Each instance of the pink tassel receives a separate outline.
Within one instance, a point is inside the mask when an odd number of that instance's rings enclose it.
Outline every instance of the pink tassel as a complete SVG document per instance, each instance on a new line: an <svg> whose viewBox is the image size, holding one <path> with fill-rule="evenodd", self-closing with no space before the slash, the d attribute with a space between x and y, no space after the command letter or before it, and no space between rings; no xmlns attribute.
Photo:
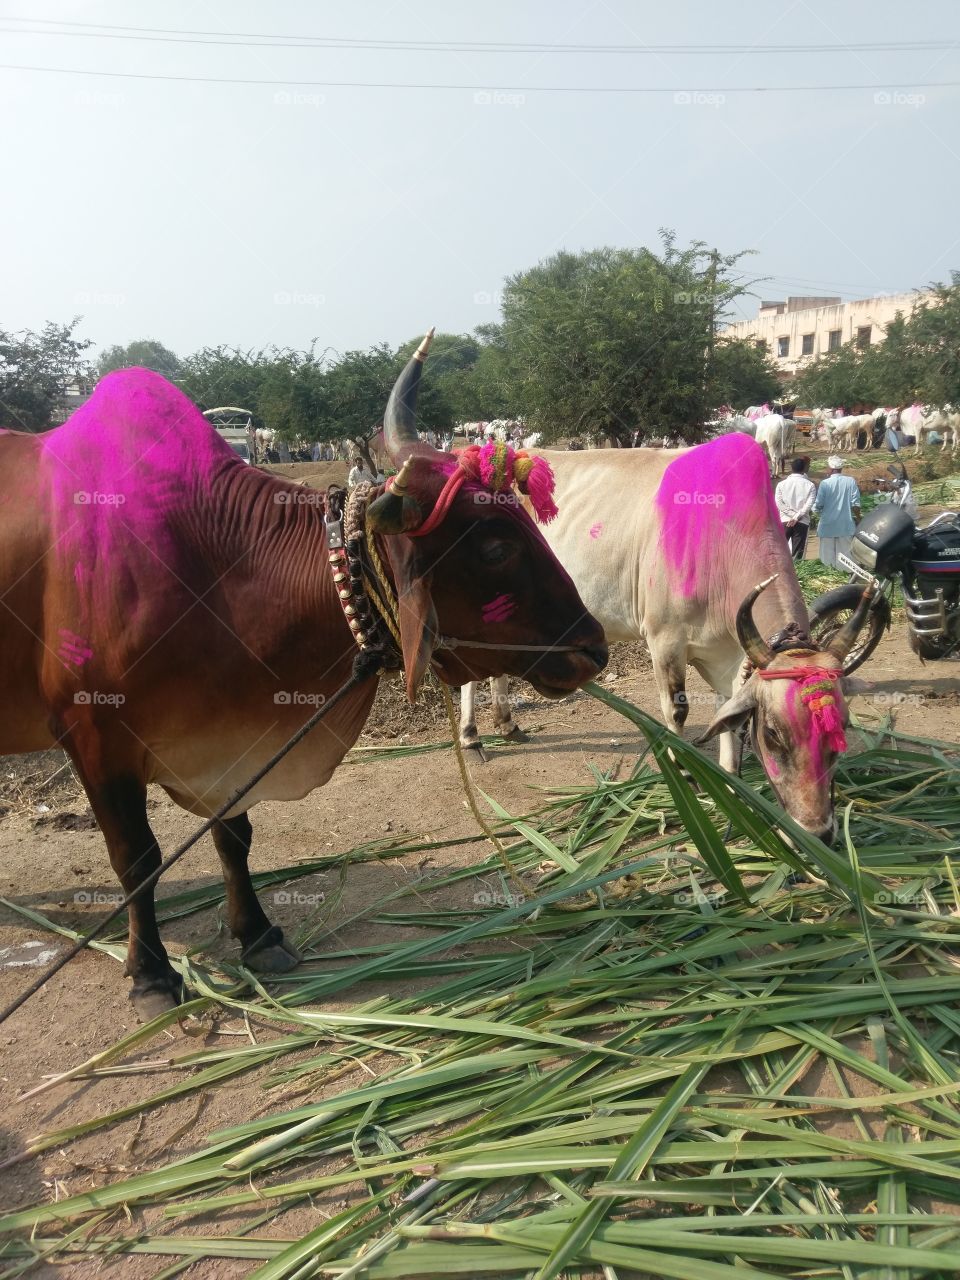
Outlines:
<svg viewBox="0 0 960 1280"><path fill-rule="evenodd" d="M543 458L538 457L533 460L533 465L524 485L539 523L548 523L559 514L558 509L553 500L555 481L552 470L549 465Z"/></svg>
<svg viewBox="0 0 960 1280"><path fill-rule="evenodd" d="M846 752L847 746L842 720L835 702L831 702L821 708L817 714L829 746L834 752Z"/></svg>

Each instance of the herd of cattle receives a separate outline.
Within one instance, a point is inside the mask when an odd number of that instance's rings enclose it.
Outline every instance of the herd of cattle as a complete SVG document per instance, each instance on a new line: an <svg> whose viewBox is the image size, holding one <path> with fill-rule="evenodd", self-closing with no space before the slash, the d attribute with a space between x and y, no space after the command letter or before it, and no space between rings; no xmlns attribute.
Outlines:
<svg viewBox="0 0 960 1280"><path fill-rule="evenodd" d="M355 490L346 505L243 463L180 391L145 369L115 371L64 425L40 436L0 431L0 592L5 603L0 755L63 746L83 784L125 893L134 893L162 859L147 813L147 784L159 784L185 811L214 820L213 837L224 870L228 922L248 966L266 973L283 972L301 959L257 902L247 866L253 832L247 811L262 800L297 799L327 782L362 730L375 696L374 668L355 667L358 652L368 660L372 595L396 639L373 658L403 671L411 700L428 668L450 686L513 674L552 699L568 695L603 670L609 641L643 639L650 649L664 722L680 732L687 717L686 670L693 665L716 692L719 704L704 737L721 736L721 763L734 767L734 732L746 726L774 792L797 823L827 841L835 831L832 784L846 713L843 661L867 615L865 604L822 652L807 638L807 611L773 499L765 454L745 433L724 434L694 449L518 453L492 441L450 455L419 439L415 423L416 396L429 336L400 375L385 409L383 433L395 479ZM130 903L127 970L140 1016L152 1017L179 1001L182 983L161 945L151 886ZM293 737L313 708L330 704L330 713L237 803L236 791ZM829 693L836 723L826 725L804 682ZM792 447L784 421L775 454Z"/></svg>
<svg viewBox="0 0 960 1280"><path fill-rule="evenodd" d="M916 403L908 406L878 406L868 413L845 414L843 409L817 408L803 418L803 427L813 435L822 435L832 452L849 452L857 449L861 440L867 449L880 447L886 439L893 449L912 439L916 457L930 440L939 438L942 452L956 454L960 445L960 411L950 404L939 407ZM748 407L741 414L725 409L709 424L721 432L737 431L751 435L766 449L773 475L780 474L796 446L797 421L787 413L771 412L768 405Z"/></svg>

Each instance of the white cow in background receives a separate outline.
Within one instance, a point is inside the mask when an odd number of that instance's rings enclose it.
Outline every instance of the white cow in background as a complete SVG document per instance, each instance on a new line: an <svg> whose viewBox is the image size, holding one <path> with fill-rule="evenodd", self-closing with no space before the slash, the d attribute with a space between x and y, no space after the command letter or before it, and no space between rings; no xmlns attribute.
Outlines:
<svg viewBox="0 0 960 1280"><path fill-rule="evenodd" d="M705 425L715 430L717 434L726 434L737 431L756 437L757 421L749 418L744 414L727 411L708 421Z"/></svg>
<svg viewBox="0 0 960 1280"><path fill-rule="evenodd" d="M891 411L888 417L888 426L894 426L915 439L914 455L919 457L928 438L933 432L938 432L942 437L941 452L946 452L948 448L955 455L960 439L960 412L951 405L945 405L941 408L916 403L907 407Z"/></svg>
<svg viewBox="0 0 960 1280"><path fill-rule="evenodd" d="M872 431L874 420L872 413L846 416L828 420L829 440L830 447L840 452L851 451L857 449L857 440L861 429L867 432L867 447L872 449Z"/></svg>
<svg viewBox="0 0 960 1280"><path fill-rule="evenodd" d="M766 451L769 457L772 475L776 477L784 471L786 458L794 453L797 426L794 421L779 414L768 413L756 421L756 440Z"/></svg>

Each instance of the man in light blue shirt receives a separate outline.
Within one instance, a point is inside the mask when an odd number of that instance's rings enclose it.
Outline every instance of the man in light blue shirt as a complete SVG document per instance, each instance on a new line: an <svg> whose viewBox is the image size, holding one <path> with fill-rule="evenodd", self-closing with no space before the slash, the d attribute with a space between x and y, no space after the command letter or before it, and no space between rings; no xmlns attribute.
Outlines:
<svg viewBox="0 0 960 1280"><path fill-rule="evenodd" d="M820 515L818 530L820 560L827 567L842 568L838 559L839 554L849 555L852 538L860 518L860 492L853 478L842 474L844 462L840 456L834 455L827 459L831 474L820 483L813 509Z"/></svg>

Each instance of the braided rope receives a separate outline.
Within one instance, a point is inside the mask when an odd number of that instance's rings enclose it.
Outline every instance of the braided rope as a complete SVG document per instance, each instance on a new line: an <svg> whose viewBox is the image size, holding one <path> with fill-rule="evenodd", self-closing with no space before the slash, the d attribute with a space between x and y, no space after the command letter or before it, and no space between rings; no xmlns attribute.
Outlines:
<svg viewBox="0 0 960 1280"><path fill-rule="evenodd" d="M369 597L383 620L396 644L402 649L402 641L397 620L399 607L399 602L387 575L375 541L375 536L367 526L364 531L367 550L374 572L375 582L381 590L368 593ZM382 591L384 599L379 598Z"/></svg>

